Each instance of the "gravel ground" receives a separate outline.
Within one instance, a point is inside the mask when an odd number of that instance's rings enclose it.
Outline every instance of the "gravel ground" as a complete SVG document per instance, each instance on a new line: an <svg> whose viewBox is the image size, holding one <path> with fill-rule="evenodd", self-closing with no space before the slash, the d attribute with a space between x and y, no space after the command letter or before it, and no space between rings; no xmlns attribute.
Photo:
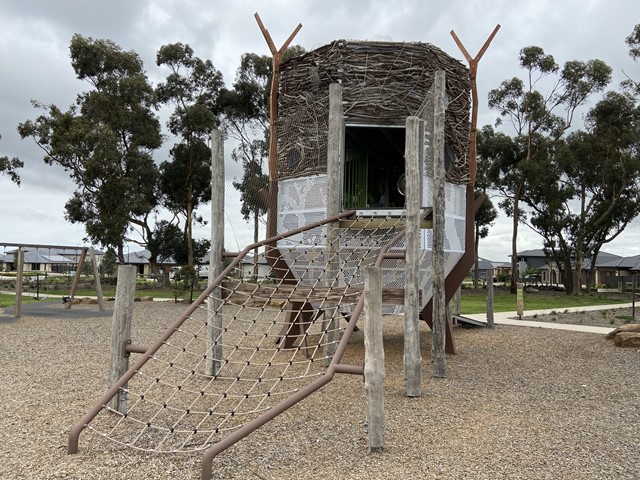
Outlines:
<svg viewBox="0 0 640 480"><path fill-rule="evenodd" d="M410 399L403 396L402 347L402 322L395 316L385 322L385 370L386 447L381 453L367 454L363 381L357 376L338 375L327 386L217 457L213 463L214 479L288 479L292 478L375 479L636 479L640 477L640 442L637 406L640 402L640 350L617 348L602 335L498 325L495 329L454 329L458 354L447 357L447 379L432 379L429 366L430 334L423 326L423 397ZM0 479L199 479L201 455L165 455L141 453L115 445L88 432L80 436L80 454L66 455L68 431L105 391L111 318L24 317L14 322L0 323ZM134 310L133 342L148 345L184 307L165 303L138 303ZM362 332L356 332L345 355L344 363L360 364L363 359Z"/></svg>
<svg viewBox="0 0 640 480"><path fill-rule="evenodd" d="M613 328L632 322L634 318L634 313L632 308L614 308L610 309L603 309L586 311L570 312L560 309L556 312L543 315L527 316L523 317L524 320L559 323L568 324L608 327ZM635 312L635 322L640 321L640 304Z"/></svg>

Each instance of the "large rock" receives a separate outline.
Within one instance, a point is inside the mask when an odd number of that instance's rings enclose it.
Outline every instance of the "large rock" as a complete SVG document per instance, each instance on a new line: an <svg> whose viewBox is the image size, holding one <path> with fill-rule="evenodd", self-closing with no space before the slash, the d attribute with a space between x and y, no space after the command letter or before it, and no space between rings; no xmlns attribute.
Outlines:
<svg viewBox="0 0 640 480"><path fill-rule="evenodd" d="M607 335L608 338L615 338L618 333L624 332L639 333L640 331L640 324L634 323L632 324L626 324L616 328L608 334Z"/></svg>
<svg viewBox="0 0 640 480"><path fill-rule="evenodd" d="M640 332L620 332L615 336L614 341L616 346L623 347L640 348Z"/></svg>

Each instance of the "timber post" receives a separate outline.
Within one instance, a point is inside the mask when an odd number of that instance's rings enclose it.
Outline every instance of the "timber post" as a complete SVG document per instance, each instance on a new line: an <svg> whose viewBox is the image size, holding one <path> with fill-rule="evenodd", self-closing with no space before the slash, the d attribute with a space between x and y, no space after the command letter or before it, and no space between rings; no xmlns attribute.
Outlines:
<svg viewBox="0 0 640 480"><path fill-rule="evenodd" d="M88 249L83 247L78 261L76 265L76 269L69 296L69 301L65 305L65 309L71 309L80 280L81 276L82 268L83 268L86 255Z"/></svg>
<svg viewBox="0 0 640 480"><path fill-rule="evenodd" d="M494 295L494 291L493 276L494 275L490 274L487 280L487 325L490 329L494 327L494 309L493 305Z"/></svg>
<svg viewBox="0 0 640 480"><path fill-rule="evenodd" d="M221 132L216 129L211 132L212 172L211 186L212 190L211 217L211 245L208 281L210 286L222 271L222 254L224 247L224 212L225 192L224 143ZM207 346L205 368L205 374L211 376L216 375L220 367L222 355L222 347L220 340L222 333L222 316L220 312L221 304L221 288L219 286L212 291L207 304Z"/></svg>
<svg viewBox="0 0 640 480"><path fill-rule="evenodd" d="M99 267L98 266L94 248L90 247L89 249L93 272L94 276L94 280L99 311L104 311L105 309L103 294L100 277Z"/></svg>
<svg viewBox="0 0 640 480"><path fill-rule="evenodd" d="M23 281L24 263L24 250L22 246L19 246L17 254L17 268L15 288L15 300L14 317L18 318L21 316L22 300Z"/></svg>
<svg viewBox="0 0 640 480"><path fill-rule="evenodd" d="M382 280L381 267L369 267L365 268L365 303L366 313L364 333L365 353L365 361L364 370L366 407L367 415L369 452L379 451L384 447L385 435L384 386L385 375L382 321L382 302L381 298Z"/></svg>
<svg viewBox="0 0 640 480"><path fill-rule="evenodd" d="M419 290L418 286L420 273L420 208L421 200L420 169L424 135L422 131L423 123L418 117L408 117L406 121L406 141L405 164L406 192L405 200L406 204L405 257L405 292L404 307L405 313L404 358L405 395L409 397L421 397L421 371L422 359L420 349L419 310Z"/></svg>
<svg viewBox="0 0 640 480"><path fill-rule="evenodd" d="M454 308L453 313L456 315L461 315L461 292L462 286L459 286L454 295Z"/></svg>
<svg viewBox="0 0 640 480"><path fill-rule="evenodd" d="M446 372L445 342L447 321L446 314L444 240L445 242L445 172L444 157L445 93L445 74L443 70L435 71L434 91L432 144L433 156L433 254L432 266L433 272L433 318L431 358L432 372L433 377L445 377Z"/></svg>
<svg viewBox="0 0 640 480"><path fill-rule="evenodd" d="M126 346L131 340L131 325L135 296L136 274L136 267L131 265L120 265L118 268L115 306L112 321L112 328L110 358L108 379L110 388L125 374L129 367L129 354L126 350ZM109 401L109 407L121 413L126 413L128 395L125 386Z"/></svg>
<svg viewBox="0 0 640 480"><path fill-rule="evenodd" d="M524 283L518 282L516 286L517 288L516 295L517 305L517 311L518 319L520 319L521 321L524 311Z"/></svg>
<svg viewBox="0 0 640 480"><path fill-rule="evenodd" d="M342 85L333 83L329 87L329 113L327 159L327 217L337 216L340 212L340 184L341 160L343 145L344 122L342 107ZM340 222L336 221L327 224L326 256L327 262L325 274L325 287L335 287L338 280L339 263L338 227ZM325 305L325 315L331 319L328 323L324 320L322 326L326 328L327 336L324 349L325 363L328 365L335 352L339 338L339 320L332 310L338 307L334 305Z"/></svg>

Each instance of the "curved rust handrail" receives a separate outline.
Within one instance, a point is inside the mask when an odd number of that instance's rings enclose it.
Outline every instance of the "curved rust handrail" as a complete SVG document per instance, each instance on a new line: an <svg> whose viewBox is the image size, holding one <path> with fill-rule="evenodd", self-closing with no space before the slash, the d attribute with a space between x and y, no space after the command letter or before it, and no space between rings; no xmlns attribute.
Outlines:
<svg viewBox="0 0 640 480"><path fill-rule="evenodd" d="M68 454L77 453L80 434L84 429L110 401L161 347L171 336L195 311L232 270L237 266L248 253L268 243L274 243L282 239L292 236L328 223L353 216L357 211L351 210L330 218L289 231L265 240L247 246L212 282L208 287L183 313L172 325L167 328L159 340L146 350L139 360L106 392L81 420L74 425L69 435Z"/></svg>
<svg viewBox="0 0 640 480"><path fill-rule="evenodd" d="M236 443L248 435L324 386L331 381L336 373L364 374L364 367L360 366L342 365L340 362L359 318L364 308L364 290L360 296L330 363L323 375L307 386L273 407L205 451L202 462L201 480L209 480L212 476L212 463L215 456ZM380 266L390 248L398 242L405 234L405 230L401 229L387 244L383 246L375 262L375 266ZM421 217L424 218L431 213L431 208L428 208Z"/></svg>

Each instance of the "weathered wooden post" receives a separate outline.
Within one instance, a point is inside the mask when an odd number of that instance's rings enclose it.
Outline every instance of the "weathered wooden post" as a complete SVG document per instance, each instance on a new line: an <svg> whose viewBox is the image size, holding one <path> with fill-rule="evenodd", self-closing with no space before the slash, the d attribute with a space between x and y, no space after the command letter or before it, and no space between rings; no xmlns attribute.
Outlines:
<svg viewBox="0 0 640 480"><path fill-rule="evenodd" d="M22 299L24 263L24 249L20 246L17 252L17 269L15 289L15 300L14 317L19 318L21 315Z"/></svg>
<svg viewBox="0 0 640 480"><path fill-rule="evenodd" d="M97 299L98 303L99 311L104 311L105 309L102 289L101 284L99 268L98 266L94 248L90 247L89 251L93 269L95 286Z"/></svg>
<svg viewBox="0 0 640 480"><path fill-rule="evenodd" d="M327 156L327 216L331 217L340 214L340 184L341 160L344 138L344 125L342 101L342 85L332 83L329 87L329 114ZM327 225L327 235L325 252L327 261L325 276L325 287L334 287L338 277L339 266L338 222L333 222ZM336 349L339 338L339 325L338 316L333 314L336 305L324 305L325 317L329 318L328 324L324 320L324 326L327 332L323 355L327 364L331 361Z"/></svg>
<svg viewBox="0 0 640 480"><path fill-rule="evenodd" d="M461 292L462 286L459 286L454 296L454 308L453 313L456 315L461 315Z"/></svg>
<svg viewBox="0 0 640 480"><path fill-rule="evenodd" d="M80 256L76 265L76 269L73 281L71 287L70 291L69 300L65 305L65 309L71 309L80 280L81 276L82 269L84 265L85 257L86 259L87 248L82 248Z"/></svg>
<svg viewBox="0 0 640 480"><path fill-rule="evenodd" d="M382 277L380 267L370 267L365 268L365 302L366 314L364 330L365 356L364 374L365 382L365 391L367 415L369 452L381 450L384 446L385 434L384 387L384 381L385 373L382 322L382 301L381 297Z"/></svg>
<svg viewBox="0 0 640 480"><path fill-rule="evenodd" d="M212 191L211 214L211 249L208 281L210 286L222 271L222 253L224 246L224 203L225 199L224 166L224 142L220 131L216 129L211 132L212 168L212 176L211 185ZM207 325L207 347L205 367L205 375L216 375L219 369L222 356L222 347L220 340L222 333L222 316L220 311L221 305L221 287L216 287L208 298L207 310L208 314Z"/></svg>
<svg viewBox="0 0 640 480"><path fill-rule="evenodd" d="M516 286L517 287L516 291L517 303L517 314L519 319L523 319L522 318L524 311L524 300L523 296L524 284L519 282Z"/></svg>
<svg viewBox="0 0 640 480"><path fill-rule="evenodd" d="M432 263L433 275L433 319L431 355L432 373L433 377L445 377L446 373L445 343L446 337L446 311L444 258L445 204L444 128L445 118L445 73L439 70L435 72L434 86L433 125L432 141L433 157L433 257Z"/></svg>
<svg viewBox="0 0 640 480"><path fill-rule="evenodd" d="M419 308L420 304L418 286L419 282L420 248L420 208L422 192L420 183L421 175L420 169L424 135L422 128L422 123L418 117L407 117L406 122L406 140L405 163L406 193L405 266L405 298L404 302L405 316L404 351L405 395L411 397L417 397L421 395L421 369L422 359L420 349L419 316Z"/></svg>
<svg viewBox="0 0 640 480"><path fill-rule="evenodd" d="M487 326L492 329L494 325L494 318L493 303L494 291L493 276L491 273L487 281Z"/></svg>
<svg viewBox="0 0 640 480"><path fill-rule="evenodd" d="M124 346L130 342L131 330L131 322L134 304L136 279L136 267L129 265L120 265L118 268L115 305L112 322L111 348L108 380L110 388L129 369L129 355ZM126 413L128 396L125 387L114 396L109 403L109 407L121 413Z"/></svg>

